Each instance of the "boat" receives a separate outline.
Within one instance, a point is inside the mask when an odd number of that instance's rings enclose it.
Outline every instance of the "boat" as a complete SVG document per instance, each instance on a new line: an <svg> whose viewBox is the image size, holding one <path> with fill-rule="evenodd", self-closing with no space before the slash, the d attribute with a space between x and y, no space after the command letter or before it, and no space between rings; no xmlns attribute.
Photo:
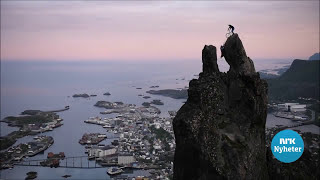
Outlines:
<svg viewBox="0 0 320 180"><path fill-rule="evenodd" d="M36 136L32 138L35 140L39 140L43 137L41 136Z"/></svg>
<svg viewBox="0 0 320 180"><path fill-rule="evenodd" d="M109 125L104 125L103 128L115 128L113 126Z"/></svg>
<svg viewBox="0 0 320 180"><path fill-rule="evenodd" d="M115 175L120 174L124 171L120 168L114 167L112 167L107 170L107 174L111 175Z"/></svg>
<svg viewBox="0 0 320 180"><path fill-rule="evenodd" d="M88 159L88 160L92 160L96 158L95 156L90 156L89 154Z"/></svg>
<svg viewBox="0 0 320 180"><path fill-rule="evenodd" d="M85 149L91 149L92 147L92 145L87 145L86 144Z"/></svg>
<svg viewBox="0 0 320 180"><path fill-rule="evenodd" d="M107 135L105 134L100 134L96 137L101 138L107 138Z"/></svg>
<svg viewBox="0 0 320 180"><path fill-rule="evenodd" d="M4 169L12 169L13 168L13 164L5 164L1 167Z"/></svg>
<svg viewBox="0 0 320 180"><path fill-rule="evenodd" d="M62 176L64 178L68 178L72 176L70 175L66 175Z"/></svg>
<svg viewBox="0 0 320 180"><path fill-rule="evenodd" d="M99 116L95 117L89 117L89 120L96 120L97 121L101 120L101 117L97 117Z"/></svg>

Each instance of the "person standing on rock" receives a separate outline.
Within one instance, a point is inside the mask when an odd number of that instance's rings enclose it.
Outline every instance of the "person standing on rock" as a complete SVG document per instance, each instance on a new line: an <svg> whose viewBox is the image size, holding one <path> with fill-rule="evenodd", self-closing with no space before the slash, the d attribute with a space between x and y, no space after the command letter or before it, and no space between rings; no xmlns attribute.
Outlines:
<svg viewBox="0 0 320 180"><path fill-rule="evenodd" d="M234 34L234 28L235 30L234 26L233 26L229 24L228 27L229 25L228 31L229 31L233 32L231 33Z"/></svg>

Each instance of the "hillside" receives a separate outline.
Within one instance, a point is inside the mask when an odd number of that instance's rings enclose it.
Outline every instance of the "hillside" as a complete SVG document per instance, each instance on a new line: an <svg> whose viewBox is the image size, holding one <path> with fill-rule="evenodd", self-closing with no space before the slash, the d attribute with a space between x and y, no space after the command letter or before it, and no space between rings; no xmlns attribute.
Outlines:
<svg viewBox="0 0 320 180"><path fill-rule="evenodd" d="M314 54L308 58L310 59L308 60L320 60L320 53L316 53Z"/></svg>
<svg viewBox="0 0 320 180"><path fill-rule="evenodd" d="M289 100L296 99L299 97L319 99L319 61L294 60L289 69L283 74L279 78L273 79L269 79L267 80L269 87L269 100Z"/></svg>

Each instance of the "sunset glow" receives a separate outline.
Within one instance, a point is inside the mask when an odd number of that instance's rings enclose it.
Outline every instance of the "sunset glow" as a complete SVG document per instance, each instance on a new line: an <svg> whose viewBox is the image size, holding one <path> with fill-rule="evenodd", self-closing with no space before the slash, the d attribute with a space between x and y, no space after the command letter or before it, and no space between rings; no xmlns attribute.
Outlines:
<svg viewBox="0 0 320 180"><path fill-rule="evenodd" d="M235 32L239 34L246 48L247 54L253 59L265 58L276 59L286 58L291 59L299 58L306 59L314 53L319 51L319 1L299 2L295 1L277 2L240 1L232 2L212 1L197 2L189 1L185 2L181 1L175 2L166 1L156 2L150 2L142 1L136 2L126 1L120 2L48 1L44 2L28 1L1 1L1 60L133 60L168 60L197 59L201 58L201 50L205 44L212 44L218 47L223 44L226 39L227 25L231 24L235 26Z"/></svg>

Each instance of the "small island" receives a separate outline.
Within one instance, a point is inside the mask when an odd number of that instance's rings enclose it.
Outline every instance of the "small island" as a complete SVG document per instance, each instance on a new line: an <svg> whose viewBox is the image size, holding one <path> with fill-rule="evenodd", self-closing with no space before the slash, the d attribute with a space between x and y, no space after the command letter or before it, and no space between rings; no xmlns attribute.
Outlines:
<svg viewBox="0 0 320 180"><path fill-rule="evenodd" d="M107 138L107 135L98 133L91 133L89 134L85 133L79 141L79 142L81 145L90 144L98 144L102 141Z"/></svg>
<svg viewBox="0 0 320 180"><path fill-rule="evenodd" d="M124 103L122 102L113 102L103 101L99 101L93 106L100 107L108 109L117 109L125 107Z"/></svg>
<svg viewBox="0 0 320 180"><path fill-rule="evenodd" d="M140 116L145 112L153 112L156 114L158 114L162 112L157 108L153 106L150 106L150 103L146 102L145 102L143 107L136 107L136 105L134 104L126 104L122 102L113 102L103 101L99 101L93 106L95 106L107 109L106 111L100 112L100 114L108 114L117 113L122 115L122 117L127 115L128 113L130 118L132 117L130 116L136 114L136 116ZM98 122L102 122L99 120L102 120L99 118L90 118L84 122L89 123L99 124ZM159 100L161 102L155 101L155 103L161 103L159 104L163 103ZM148 105L149 103L149 107Z"/></svg>
<svg viewBox="0 0 320 180"><path fill-rule="evenodd" d="M112 94L108 92L107 92L102 95L110 96Z"/></svg>
<svg viewBox="0 0 320 180"><path fill-rule="evenodd" d="M151 104L160 105L164 105L164 104L161 100L157 99L153 100L149 103Z"/></svg>
<svg viewBox="0 0 320 180"><path fill-rule="evenodd" d="M75 94L71 97L77 98L80 97L85 98L89 98L90 96L88 94L84 93L82 94Z"/></svg>
<svg viewBox="0 0 320 180"><path fill-rule="evenodd" d="M25 174L28 176L24 179L27 180L31 180L37 178L37 172L33 171L31 171Z"/></svg>
<svg viewBox="0 0 320 180"><path fill-rule="evenodd" d="M46 111L46 112L38 110L27 110L20 113L24 116L10 116L3 119L2 122L4 122L8 124L8 126L17 127L21 128L17 131L14 131L9 134L6 136L0 138L1 147L0 150L2 150L6 149L11 146L16 142L16 140L25 136L31 135L35 135L35 134L53 130L53 128L55 128L59 127L64 124L62 124L61 120L62 121L56 113L55 112L57 111ZM60 111L62 110L57 110Z"/></svg>
<svg viewBox="0 0 320 180"><path fill-rule="evenodd" d="M188 97L188 90L186 89L177 90L175 89L165 89L161 90L150 90L145 92L147 93L156 95L160 95L173 98L174 99L187 99Z"/></svg>
<svg viewBox="0 0 320 180"><path fill-rule="evenodd" d="M148 102L144 102L141 104L145 107L148 107L152 104Z"/></svg>

